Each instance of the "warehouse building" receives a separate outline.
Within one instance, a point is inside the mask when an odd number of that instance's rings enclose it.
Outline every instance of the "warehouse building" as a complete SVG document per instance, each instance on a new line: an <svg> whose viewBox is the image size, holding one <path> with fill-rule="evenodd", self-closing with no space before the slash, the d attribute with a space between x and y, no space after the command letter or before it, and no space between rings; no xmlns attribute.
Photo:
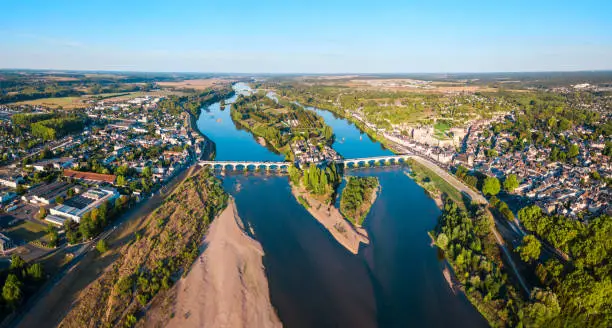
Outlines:
<svg viewBox="0 0 612 328"><path fill-rule="evenodd" d="M108 201L113 201L120 195L115 189L109 188L91 188L83 194L76 196L65 201L64 204L58 205L50 209L50 217L48 221L57 224L60 222L54 222L63 219L70 219L78 223L83 216L94 209L99 207L104 203Z"/></svg>

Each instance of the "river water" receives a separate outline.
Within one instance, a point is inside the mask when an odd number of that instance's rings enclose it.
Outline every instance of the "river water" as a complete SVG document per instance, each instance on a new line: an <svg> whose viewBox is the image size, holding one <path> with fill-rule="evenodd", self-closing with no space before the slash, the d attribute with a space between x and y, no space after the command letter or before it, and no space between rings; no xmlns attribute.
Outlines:
<svg viewBox="0 0 612 328"><path fill-rule="evenodd" d="M403 167L353 170L346 174L379 177L382 189L364 224L370 236L370 245L364 246L356 256L343 248L291 195L287 177L254 173L227 174L223 179L224 188L234 196L240 216L253 230L265 253L264 260L271 298L281 320L286 327L486 327L486 322L461 293L453 294L442 274L443 262L439 260L436 250L431 247L427 231L433 229L440 213L435 204L415 182L405 175ZM281 156L260 145L250 133L236 127L229 116L229 104L222 110L218 102L203 110L197 122L198 128L216 143L216 160L283 160ZM387 155L392 153L359 131L353 124L326 111L312 109L317 111L333 129L337 137L333 147L346 158ZM248 93L247 85L239 84L235 87ZM234 96L225 103L235 101Z"/></svg>

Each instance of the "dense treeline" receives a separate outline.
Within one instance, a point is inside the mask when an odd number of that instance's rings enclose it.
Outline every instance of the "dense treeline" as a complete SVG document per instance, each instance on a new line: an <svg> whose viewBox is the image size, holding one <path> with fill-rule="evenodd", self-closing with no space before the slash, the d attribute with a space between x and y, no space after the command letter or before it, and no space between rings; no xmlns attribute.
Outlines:
<svg viewBox="0 0 612 328"><path fill-rule="evenodd" d="M612 253L612 219L606 214L592 220L587 224L558 215L553 216L545 215L538 206L529 206L519 210L519 217L526 229L534 233L540 238L569 255L571 260L564 264L554 258L537 265L536 273L543 284L552 290L556 296L562 311L559 315L542 322L546 327L577 326L610 327L612 323Z"/></svg>
<svg viewBox="0 0 612 328"><path fill-rule="evenodd" d="M321 196L329 201L335 193L337 187L340 182L341 176L338 167L335 163L331 163L323 167L320 167L312 163L309 167L302 170L294 166L290 166L288 170L289 176L292 183L297 186L302 186L311 193L318 196Z"/></svg>
<svg viewBox="0 0 612 328"><path fill-rule="evenodd" d="M39 288L45 279L42 265L38 263L30 264L26 263L19 255L12 255L10 267L6 270L0 272L0 286L2 286L2 295L0 305L0 317L3 317L11 313Z"/></svg>
<svg viewBox="0 0 612 328"><path fill-rule="evenodd" d="M89 121L89 119L83 115L73 114L66 115L59 113L20 113L12 116L11 119L12 123L17 127L16 130L20 135L23 130L27 130L29 129L33 136L46 140L54 140L62 137L68 134L81 131Z"/></svg>
<svg viewBox="0 0 612 328"><path fill-rule="evenodd" d="M69 117L54 118L34 123L31 126L31 131L34 136L39 137L45 140L55 140L69 134L83 130L88 120L86 117L76 116L67 116Z"/></svg>
<svg viewBox="0 0 612 328"><path fill-rule="evenodd" d="M25 88L18 92L9 94L0 95L0 104L10 103L15 102L22 101L39 99L44 98L61 97L78 96L85 94L84 93L74 89L70 88L53 89L50 91L39 91L35 89Z"/></svg>
<svg viewBox="0 0 612 328"><path fill-rule="evenodd" d="M503 272L498 249L491 234L491 220L481 208L471 212L462 211L455 203L447 202L434 235L436 243L445 253L468 297L493 326L546 327L609 327L612 322L612 283L610 262L612 245L612 223L609 217L603 216L594 220L587 226L579 222L563 217L550 217L543 215L538 207L528 207L518 212L526 228L553 245L571 254L572 260L566 263L554 258L533 265L541 286L533 288L529 299L522 298L510 283ZM540 257L540 242L532 235L527 235L517 249L524 262L531 263Z"/></svg>
<svg viewBox="0 0 612 328"><path fill-rule="evenodd" d="M166 292L192 264L199 254L199 246L212 220L227 205L228 195L224 192L219 180L208 170L201 170L199 173L187 179L147 218L143 228L138 231L130 243L119 250L119 257L110 269L84 291L78 303L64 319L61 325L67 327L105 327L109 326L132 327L147 310L152 299L157 295L164 297Z"/></svg>
<svg viewBox="0 0 612 328"><path fill-rule="evenodd" d="M470 213L460 209L453 201L447 201L438 225L435 230L435 237L436 245L444 251L447 258L454 268L455 274L470 300L493 326L515 326L519 323L516 306L511 300L518 298L516 290L508 282L506 276L503 272L499 250L492 235L491 228L492 222L488 215L483 209L479 208Z"/></svg>
<svg viewBox="0 0 612 328"><path fill-rule="evenodd" d="M123 92L148 91L153 88L153 83L145 83L141 84L135 81L141 82L144 79L124 79L119 76L115 78L88 78L78 74L74 79L68 79L64 81L46 80L30 76L23 76L5 81L0 80L4 92L0 93L0 104L45 98L66 97L76 97L88 94L118 93Z"/></svg>
<svg viewBox="0 0 612 328"><path fill-rule="evenodd" d="M39 121L49 120L58 116L58 114L54 113L19 113L11 116L11 120L14 125L18 125L24 127L29 127L30 125Z"/></svg>
<svg viewBox="0 0 612 328"><path fill-rule="evenodd" d="M378 189L379 183L378 179L375 177L361 177L349 176L346 186L342 191L342 194L340 200L340 211L347 219L357 226L361 226L367 215L372 204L374 196L373 193Z"/></svg>
<svg viewBox="0 0 612 328"><path fill-rule="evenodd" d="M65 73L34 71L11 71L5 70L0 72L0 104L53 97L76 97L84 95L92 95L141 91L146 92L156 88L155 82L168 81L180 81L185 79L204 78L212 78L211 74L184 73L180 74L123 72L119 73L106 72L102 73L89 72L85 73Z"/></svg>

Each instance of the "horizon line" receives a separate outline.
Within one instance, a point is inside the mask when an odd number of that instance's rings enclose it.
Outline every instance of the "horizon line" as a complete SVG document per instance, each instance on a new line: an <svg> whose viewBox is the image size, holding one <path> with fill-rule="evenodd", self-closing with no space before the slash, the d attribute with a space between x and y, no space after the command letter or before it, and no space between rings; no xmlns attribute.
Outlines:
<svg viewBox="0 0 612 328"><path fill-rule="evenodd" d="M144 70L119 70L97 69L70 69L48 68L0 68L0 71L20 71L18 70L53 72L51 71L66 72L96 72L119 73L155 73L178 74L213 74L236 75L394 75L429 74L500 74L535 73L555 73L608 72L612 73L612 68L594 69L560 70L540 70L508 71L442 71L436 72L432 71L414 72L241 72L219 71L166 71Z"/></svg>

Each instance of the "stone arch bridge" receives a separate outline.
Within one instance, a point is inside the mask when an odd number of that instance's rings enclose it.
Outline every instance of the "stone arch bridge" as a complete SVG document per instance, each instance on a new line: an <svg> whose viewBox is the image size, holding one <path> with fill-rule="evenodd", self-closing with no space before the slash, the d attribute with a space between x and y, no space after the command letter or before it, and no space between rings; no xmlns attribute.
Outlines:
<svg viewBox="0 0 612 328"><path fill-rule="evenodd" d="M198 165L205 167L211 167L216 169L247 170L253 169L258 170L263 170L267 171L274 170L280 171L287 170L292 163L288 162L262 161L200 161ZM337 164L341 164L348 168L351 167L356 167L380 165L386 165L402 163L415 155L409 154L403 154L401 155L396 155L360 158L348 159L344 159L336 161Z"/></svg>
<svg viewBox="0 0 612 328"><path fill-rule="evenodd" d="M260 161L200 161L198 165L205 167L210 167L216 169L220 169L224 170L228 169L237 170L241 169L246 170L252 169L275 170L287 170L292 163L288 162L261 161Z"/></svg>

